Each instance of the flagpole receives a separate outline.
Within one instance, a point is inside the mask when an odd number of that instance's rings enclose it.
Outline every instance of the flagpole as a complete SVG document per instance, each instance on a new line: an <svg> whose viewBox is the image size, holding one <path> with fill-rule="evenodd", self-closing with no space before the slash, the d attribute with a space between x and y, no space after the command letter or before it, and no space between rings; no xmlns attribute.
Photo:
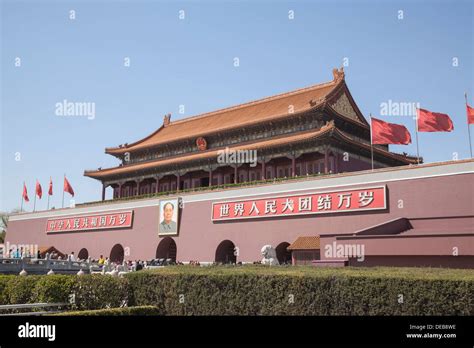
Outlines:
<svg viewBox="0 0 474 348"><path fill-rule="evenodd" d="M418 117L419 109L417 108L415 119L416 138L417 154L417 162L419 165L420 161L419 151L418 134Z"/></svg>
<svg viewBox="0 0 474 348"><path fill-rule="evenodd" d="M469 141L470 157L473 158L472 147L471 141L470 126L469 119L467 119L467 123L468 133ZM467 112L468 103L467 100L467 92L465 92L465 96L466 108L466 114ZM466 116L467 118L467 115Z"/></svg>
<svg viewBox="0 0 474 348"><path fill-rule="evenodd" d="M34 200L34 205L33 212L35 212L36 198L37 194L36 185L35 185Z"/></svg>
<svg viewBox="0 0 474 348"><path fill-rule="evenodd" d="M22 196L21 205L20 212L24 211L23 210L23 207L24 195L22 190ZM25 186L25 181L24 183L24 185L23 190Z"/></svg>
<svg viewBox="0 0 474 348"><path fill-rule="evenodd" d="M374 166L373 153L373 149L372 132L372 122L371 117L372 119L371 113L369 114L370 124L370 135L371 151L371 165L372 171L374 170Z"/></svg>
<svg viewBox="0 0 474 348"><path fill-rule="evenodd" d="M62 201L62 208L64 208L64 187L65 173L64 175L63 182L63 186Z"/></svg>
<svg viewBox="0 0 474 348"><path fill-rule="evenodd" d="M49 206L50 196L49 192L50 194L50 187L52 180L51 175L50 177L50 181L48 185L48 193L47 206L47 210L49 210Z"/></svg>

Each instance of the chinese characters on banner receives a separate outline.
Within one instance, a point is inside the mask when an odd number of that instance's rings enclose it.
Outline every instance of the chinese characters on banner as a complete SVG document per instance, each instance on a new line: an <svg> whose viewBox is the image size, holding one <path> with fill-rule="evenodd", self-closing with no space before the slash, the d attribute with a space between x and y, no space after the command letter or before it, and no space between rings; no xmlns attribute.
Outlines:
<svg viewBox="0 0 474 348"><path fill-rule="evenodd" d="M215 221L239 219L251 218L276 217L312 214L344 212L382 209L386 209L386 187L378 187L341 191L325 192L297 195L261 199L220 202L213 203L212 212L212 220Z"/></svg>
<svg viewBox="0 0 474 348"><path fill-rule="evenodd" d="M110 229L117 228L126 228L132 226L133 211L125 211L121 212L109 213L91 215L71 216L60 218L48 219L46 229L46 233L55 232L70 232L90 230Z"/></svg>

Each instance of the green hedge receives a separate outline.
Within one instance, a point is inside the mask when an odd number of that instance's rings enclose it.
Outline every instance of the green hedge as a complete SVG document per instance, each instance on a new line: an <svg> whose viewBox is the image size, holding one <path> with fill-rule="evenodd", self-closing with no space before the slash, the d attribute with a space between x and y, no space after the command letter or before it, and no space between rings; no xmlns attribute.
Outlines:
<svg viewBox="0 0 474 348"><path fill-rule="evenodd" d="M68 302L71 294L75 294L75 302L71 310L85 310L111 308L127 306L153 306L153 314L172 315L470 315L474 315L474 270L462 270L419 268L345 268L335 269L308 267L224 266L200 267L185 266L172 266L150 271L141 271L128 274L123 278L99 275L5 276L0 276L0 304L47 302ZM129 316L127 309L120 313ZM403 304L399 301L403 295Z"/></svg>
<svg viewBox="0 0 474 348"><path fill-rule="evenodd" d="M85 275L81 276L69 275L41 275L37 276L33 275L24 276L8 275L0 275L0 304L13 304L47 302L52 303L65 302L69 302L73 294L74 302L70 307L74 309L95 309L124 306L128 301L128 280L123 278L99 275Z"/></svg>
<svg viewBox="0 0 474 348"><path fill-rule="evenodd" d="M128 296L129 292L127 279L123 278L100 275L77 276L74 289L75 297L75 308L80 309L94 309L125 306L128 302Z"/></svg>
<svg viewBox="0 0 474 348"><path fill-rule="evenodd" d="M127 275L131 292L130 305L155 305L164 315L474 315L474 272L469 270L366 268L326 269L290 267L280 267L266 268L253 266L235 267L230 269L225 267L210 267L202 268L183 266L177 266L158 270L137 272Z"/></svg>
<svg viewBox="0 0 474 348"><path fill-rule="evenodd" d="M7 294L7 286L11 277L13 276L10 276L0 275L0 305L7 304L9 303L9 300Z"/></svg>
<svg viewBox="0 0 474 348"><path fill-rule="evenodd" d="M135 315L144 316L152 316L160 314L159 310L153 306L135 306L137 307L132 307L114 308L93 310L73 311L51 314L54 316L137 316Z"/></svg>

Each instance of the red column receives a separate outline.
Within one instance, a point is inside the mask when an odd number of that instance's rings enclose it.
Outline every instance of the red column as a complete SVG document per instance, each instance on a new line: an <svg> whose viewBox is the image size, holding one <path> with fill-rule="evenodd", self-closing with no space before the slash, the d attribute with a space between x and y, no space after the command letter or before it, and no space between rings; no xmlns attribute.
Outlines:
<svg viewBox="0 0 474 348"><path fill-rule="evenodd" d="M141 180L137 180L136 182L137 188L137 195L136 193L137 197L139 195L140 181Z"/></svg>
<svg viewBox="0 0 474 348"><path fill-rule="evenodd" d="M291 172L292 177L295 177L296 175L296 158L294 155L292 158L292 174Z"/></svg>
<svg viewBox="0 0 474 348"><path fill-rule="evenodd" d="M212 186L212 181L213 177L212 174L212 170L213 169L209 170L209 186Z"/></svg>
<svg viewBox="0 0 474 348"><path fill-rule="evenodd" d="M103 184L102 191L102 201L106 200L105 199L105 196L106 186L107 185Z"/></svg>
<svg viewBox="0 0 474 348"><path fill-rule="evenodd" d="M117 184L119 185L118 194L118 198L121 198L122 196L122 183Z"/></svg>
<svg viewBox="0 0 474 348"><path fill-rule="evenodd" d="M159 177L156 177L156 182L155 193L158 193L159 191Z"/></svg>
<svg viewBox="0 0 474 348"><path fill-rule="evenodd" d="M180 189L180 174L177 174L177 184L176 188L177 186L177 191L181 190Z"/></svg>
<svg viewBox="0 0 474 348"><path fill-rule="evenodd" d="M238 168L239 167L235 166L234 171L234 183L237 184L238 182Z"/></svg>
<svg viewBox="0 0 474 348"><path fill-rule="evenodd" d="M329 162L328 164L329 156L329 152L328 148L325 149L324 158L324 170L325 174L327 174L329 170Z"/></svg>
<svg viewBox="0 0 474 348"><path fill-rule="evenodd" d="M262 172L261 176L261 180L265 180L266 178L266 172L265 163L265 159L263 159L261 167Z"/></svg>

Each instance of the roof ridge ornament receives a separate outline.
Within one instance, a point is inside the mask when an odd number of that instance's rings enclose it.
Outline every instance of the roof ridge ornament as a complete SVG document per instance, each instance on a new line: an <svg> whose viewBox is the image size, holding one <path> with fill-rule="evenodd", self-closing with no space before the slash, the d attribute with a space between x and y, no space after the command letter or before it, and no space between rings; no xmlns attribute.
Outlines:
<svg viewBox="0 0 474 348"><path fill-rule="evenodd" d="M322 104L327 101L325 96L321 96L323 97L320 97L316 99L311 99L309 102L312 107L316 106L317 105Z"/></svg>
<svg viewBox="0 0 474 348"><path fill-rule="evenodd" d="M333 72L333 80L336 82L340 82L338 81L344 80L345 76L344 69L342 66L339 70L336 68L334 68L332 72Z"/></svg>
<svg viewBox="0 0 474 348"><path fill-rule="evenodd" d="M169 113L165 115L164 114L163 125L165 127L169 126L170 122L171 123L170 119L171 121L171 113Z"/></svg>
<svg viewBox="0 0 474 348"><path fill-rule="evenodd" d="M328 120L330 121L326 121L325 125L321 128L323 129L332 128L336 125L335 124L334 120Z"/></svg>

